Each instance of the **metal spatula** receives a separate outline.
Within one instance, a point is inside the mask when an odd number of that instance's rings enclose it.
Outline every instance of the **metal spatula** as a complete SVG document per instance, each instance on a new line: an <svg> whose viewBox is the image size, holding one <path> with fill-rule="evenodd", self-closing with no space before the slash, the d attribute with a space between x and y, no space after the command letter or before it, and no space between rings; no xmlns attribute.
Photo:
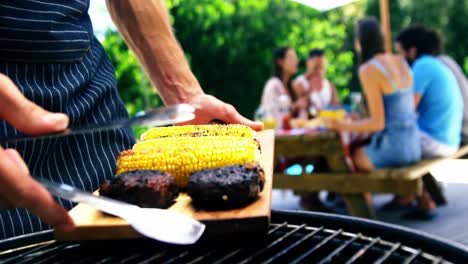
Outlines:
<svg viewBox="0 0 468 264"><path fill-rule="evenodd" d="M84 192L66 184L60 184L52 182L43 178L36 179L50 192L58 197L80 203L85 203L103 212L123 218L138 232L147 237L168 243L177 244L194 244L201 236L205 229L205 225L198 221L181 213L168 210L152 208L141 208L137 206L104 197L96 196L90 193Z"/></svg>
<svg viewBox="0 0 468 264"><path fill-rule="evenodd" d="M73 135L78 135L121 128L128 127L142 126L149 127L155 127L169 125L191 120L195 118L195 106L187 104L179 104L171 106L157 108L147 111L141 115L130 118L113 121L108 123L96 124L92 124L81 126L73 126L68 128L64 131L56 133L32 136L24 136L13 138L0 138L0 144L11 143L34 140L51 138L55 138Z"/></svg>

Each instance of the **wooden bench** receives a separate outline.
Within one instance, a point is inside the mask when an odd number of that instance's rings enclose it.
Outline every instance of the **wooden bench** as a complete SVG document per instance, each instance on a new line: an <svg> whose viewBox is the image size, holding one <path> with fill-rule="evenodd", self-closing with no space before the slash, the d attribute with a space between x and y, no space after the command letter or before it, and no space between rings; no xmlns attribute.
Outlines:
<svg viewBox="0 0 468 264"><path fill-rule="evenodd" d="M282 157L314 157L323 156L327 161L330 171L317 173L297 175L287 175L278 171L274 173L274 188L291 189L298 191L315 191L326 190L343 194L345 200L351 215L369 218L375 218L374 208L368 208L363 192L380 193L388 193L400 195L412 195L421 196L423 189L423 184L438 205L444 204L447 202L435 179L430 173L432 167L447 159L455 159L468 155L468 145L461 147L457 153L450 157L425 160L410 166L392 169L382 169L367 173L352 173L347 166L345 154L339 137L333 132L316 135L277 136L275 141L275 160L277 164Z"/></svg>

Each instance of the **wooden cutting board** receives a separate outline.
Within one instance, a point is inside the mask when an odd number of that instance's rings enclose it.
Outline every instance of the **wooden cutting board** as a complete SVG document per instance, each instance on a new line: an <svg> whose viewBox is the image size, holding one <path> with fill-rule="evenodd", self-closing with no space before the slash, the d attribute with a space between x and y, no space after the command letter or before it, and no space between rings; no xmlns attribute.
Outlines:
<svg viewBox="0 0 468 264"><path fill-rule="evenodd" d="M230 210L216 211L207 211L195 210L191 204L191 198L184 193L180 194L176 201L168 210L179 211L205 223L206 227L205 235L216 235L239 234L244 232L255 233L266 233L270 222L271 204L272 181L274 144L274 130L266 130L257 133L257 137L261 145L262 152L261 161L265 172L266 182L258 200L242 208ZM85 204L79 204L71 210L70 214L75 223L76 227L73 232L62 232L56 231L55 236L57 240L99 240L128 239L142 237L126 221L120 218L106 215Z"/></svg>

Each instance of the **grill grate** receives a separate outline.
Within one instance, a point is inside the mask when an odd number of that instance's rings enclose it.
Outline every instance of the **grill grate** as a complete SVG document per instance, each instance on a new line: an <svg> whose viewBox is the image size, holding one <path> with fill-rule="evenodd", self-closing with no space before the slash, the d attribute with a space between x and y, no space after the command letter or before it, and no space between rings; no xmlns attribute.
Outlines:
<svg viewBox="0 0 468 264"><path fill-rule="evenodd" d="M169 245L147 240L115 241L63 242L52 242L32 247L4 253L0 257L0 263L145 263L308 263L448 263L448 261L432 254L397 243L393 243L382 239L366 236L360 233L352 233L342 229L337 230L329 229L324 226L314 227L306 224L298 225L284 222L279 224L271 224L267 236L257 239L250 238L243 241L232 241L228 239L215 241L204 241L192 246L179 246Z"/></svg>

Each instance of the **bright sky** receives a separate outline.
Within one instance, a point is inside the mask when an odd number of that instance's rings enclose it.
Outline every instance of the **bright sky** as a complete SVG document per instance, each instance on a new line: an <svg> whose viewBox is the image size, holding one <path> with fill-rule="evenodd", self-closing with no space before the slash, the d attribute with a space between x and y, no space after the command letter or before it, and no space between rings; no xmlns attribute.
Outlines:
<svg viewBox="0 0 468 264"><path fill-rule="evenodd" d="M107 10L106 5L104 0L91 0L90 3L89 14L93 23L93 25L95 33L100 40L102 36L102 35L106 30L110 28L114 28L115 30L115 26L113 23Z"/></svg>
<svg viewBox="0 0 468 264"><path fill-rule="evenodd" d="M353 2L358 1L356 0L293 0L295 1L312 7L320 11L325 11Z"/></svg>

